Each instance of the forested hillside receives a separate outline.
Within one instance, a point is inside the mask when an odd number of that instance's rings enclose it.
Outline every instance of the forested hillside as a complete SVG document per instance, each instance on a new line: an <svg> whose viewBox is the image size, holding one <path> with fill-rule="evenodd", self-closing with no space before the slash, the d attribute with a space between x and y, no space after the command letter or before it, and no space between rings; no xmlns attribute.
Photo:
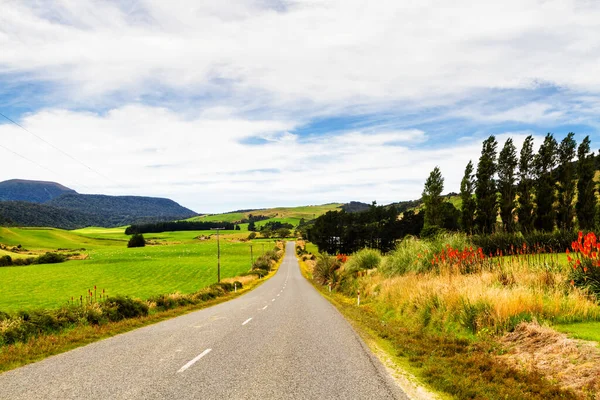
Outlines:
<svg viewBox="0 0 600 400"><path fill-rule="evenodd" d="M111 216L115 217L119 216L125 219L131 219L147 217L172 217L178 219L184 219L197 215L193 211L183 207L170 199L149 197L133 196L116 196L98 195L68 194L59 197L48 202L45 204L53 207L72 210L91 214L95 214L107 217Z"/></svg>
<svg viewBox="0 0 600 400"><path fill-rule="evenodd" d="M0 201L24 201L36 203L44 203L62 195L67 193L76 194L75 191L60 184L54 182L21 180L19 179L14 179L0 182Z"/></svg>

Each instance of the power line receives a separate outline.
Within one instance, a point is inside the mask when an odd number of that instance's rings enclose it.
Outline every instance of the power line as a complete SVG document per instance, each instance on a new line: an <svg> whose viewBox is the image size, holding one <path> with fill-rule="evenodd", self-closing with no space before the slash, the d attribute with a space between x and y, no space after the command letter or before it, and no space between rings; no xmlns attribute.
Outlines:
<svg viewBox="0 0 600 400"><path fill-rule="evenodd" d="M32 132L10 118L5 115L0 111L0 116L4 117L4 118L12 123L30 134L53 148L86 168L100 176L118 186L118 183L104 175L98 171L92 168L83 162L49 142L38 135Z"/></svg>
<svg viewBox="0 0 600 400"><path fill-rule="evenodd" d="M0 147L13 154L26 160L43 169L50 172L55 175L60 176L62 175L54 171L49 168L44 166L33 160L23 155L12 150L1 144L0 143ZM74 180L72 181L76 183L80 186L82 186L88 189L90 188Z"/></svg>

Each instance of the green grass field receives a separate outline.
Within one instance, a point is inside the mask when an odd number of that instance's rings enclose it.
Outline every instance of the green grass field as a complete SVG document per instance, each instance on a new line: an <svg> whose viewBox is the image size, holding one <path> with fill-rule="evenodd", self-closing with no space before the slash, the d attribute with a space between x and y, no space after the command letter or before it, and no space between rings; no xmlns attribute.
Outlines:
<svg viewBox="0 0 600 400"><path fill-rule="evenodd" d="M123 294L145 299L153 295L176 292L189 293L216 282L217 272L217 241L213 231L168 232L157 234L148 234L145 238L165 244L128 249L126 245L128 237L122 233L123 229L88 228L76 231L65 231L57 229L38 229L0 228L0 243L12 246L19 244L31 251L40 252L62 248L76 249L85 248L89 258L85 260L74 260L63 263L0 268L0 311L13 311L37 308L53 308L67 302L72 296L78 298L96 285L98 289L105 289L109 295ZM248 234L231 231L223 234L220 241L221 253L221 278L233 277L249 270L251 265L250 244L254 246L254 258L259 255L263 247L268 250L274 247L274 240L257 240L250 242L239 242L238 235L244 237ZM211 239L200 241L195 236L214 234Z"/></svg>
<svg viewBox="0 0 600 400"><path fill-rule="evenodd" d="M277 221L290 223L296 227L301 219L311 220L332 210L337 210L343 204L339 203L332 203L330 204L295 207L283 207L260 210L255 210L244 213L227 213L201 216L187 219L191 221L206 221L235 222L247 218L249 214L258 215L263 215L271 218L267 220L257 222L257 226L270 221ZM240 224L241 229L247 231L247 224Z"/></svg>
<svg viewBox="0 0 600 400"><path fill-rule="evenodd" d="M600 345L600 322L580 322L582 323L562 324L558 325L554 325L553 328L560 332L566 333L573 338L591 341L597 341Z"/></svg>

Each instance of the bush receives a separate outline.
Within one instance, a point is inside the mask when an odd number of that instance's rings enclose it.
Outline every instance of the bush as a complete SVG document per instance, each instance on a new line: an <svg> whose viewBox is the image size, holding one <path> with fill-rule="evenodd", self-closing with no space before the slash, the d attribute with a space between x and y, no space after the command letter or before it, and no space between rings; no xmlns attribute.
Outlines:
<svg viewBox="0 0 600 400"><path fill-rule="evenodd" d="M345 266L345 270L349 272L354 272L376 268L380 265L382 258L380 250L366 248L354 254L350 259Z"/></svg>
<svg viewBox="0 0 600 400"><path fill-rule="evenodd" d="M252 232L248 235L248 239L251 240L255 239L257 236L256 232Z"/></svg>
<svg viewBox="0 0 600 400"><path fill-rule="evenodd" d="M66 261L66 256L63 255L58 253L53 253L47 252L47 253L36 258L34 261L35 264L46 264L61 263L65 261Z"/></svg>
<svg viewBox="0 0 600 400"><path fill-rule="evenodd" d="M9 255L5 255L5 256L0 257L0 267L11 266L12 266L12 259Z"/></svg>
<svg viewBox="0 0 600 400"><path fill-rule="evenodd" d="M338 281L339 276L338 271L341 265L339 261L334 256L330 256L326 254L321 254L317 257L317 261L314 267L313 272L313 277L317 283L322 285L329 284L335 285Z"/></svg>
<svg viewBox="0 0 600 400"><path fill-rule="evenodd" d="M262 256L261 256L255 260L255 261L252 268L254 270L260 270L264 271L264 275L266 275L271 269L271 258L266 254Z"/></svg>
<svg viewBox="0 0 600 400"><path fill-rule="evenodd" d="M119 321L123 319L144 316L148 315L148 305L141 301L127 297L118 296L107 298L107 299L104 305L106 308L108 319L111 321Z"/></svg>
<svg viewBox="0 0 600 400"><path fill-rule="evenodd" d="M15 266L25 266L33 264L36 259L32 257L28 257L30 258L16 258L12 260L12 265Z"/></svg>
<svg viewBox="0 0 600 400"><path fill-rule="evenodd" d="M142 234L136 233L130 239L127 246L128 248L141 247L145 247L146 243L146 242Z"/></svg>
<svg viewBox="0 0 600 400"><path fill-rule="evenodd" d="M404 274L410 271L420 273L429 271L437 267L433 262L435 256L446 250L449 246L453 249L463 250L472 246L470 239L465 234L455 233L450 234L446 233L434 237L429 239L419 239L409 236L405 237L397 246L395 250L389 253L385 258L380 269L387 276Z"/></svg>

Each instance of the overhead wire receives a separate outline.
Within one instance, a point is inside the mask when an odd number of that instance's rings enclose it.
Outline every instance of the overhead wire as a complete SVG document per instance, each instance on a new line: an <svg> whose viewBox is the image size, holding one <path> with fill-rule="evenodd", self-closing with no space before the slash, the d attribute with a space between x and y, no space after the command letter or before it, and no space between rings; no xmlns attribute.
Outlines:
<svg viewBox="0 0 600 400"><path fill-rule="evenodd" d="M18 127L27 132L41 141L78 163L94 173L116 185L118 185L118 183L83 162L49 142L40 136L32 132L18 123L7 116L0 111L0 116L1 116ZM14 153L18 155L20 154ZM24 158L26 157L20 156Z"/></svg>
<svg viewBox="0 0 600 400"><path fill-rule="evenodd" d="M60 176L62 175L58 173L47 167L11 149L1 144L0 143L0 147L13 154L28 161L41 168L55 175ZM89 189L89 187L75 180L73 180L73 182L78 184L78 185L86 188Z"/></svg>

